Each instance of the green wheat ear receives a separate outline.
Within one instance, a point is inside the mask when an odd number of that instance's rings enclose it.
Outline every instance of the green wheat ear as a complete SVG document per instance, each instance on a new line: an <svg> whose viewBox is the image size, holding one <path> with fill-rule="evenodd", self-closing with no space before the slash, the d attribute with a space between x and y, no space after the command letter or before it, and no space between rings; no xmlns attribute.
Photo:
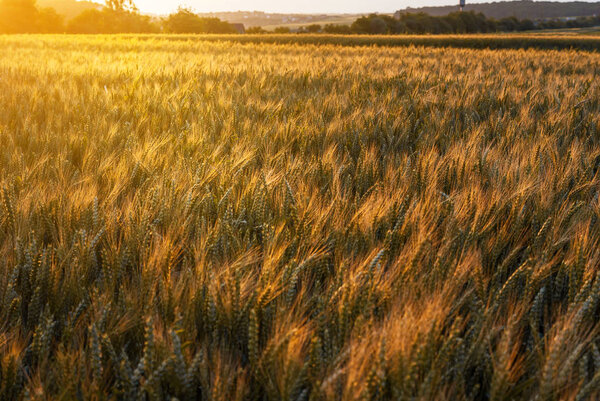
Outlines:
<svg viewBox="0 0 600 401"><path fill-rule="evenodd" d="M16 218L14 206L14 203L10 194L7 188L3 186L2 193L2 204L4 213L6 220L7 226L10 233L16 236Z"/></svg>
<svg viewBox="0 0 600 401"><path fill-rule="evenodd" d="M102 373L102 356L99 337L95 326L92 326L91 331L90 347L91 353L92 374L94 382L99 383L101 379Z"/></svg>
<svg viewBox="0 0 600 401"><path fill-rule="evenodd" d="M256 312L253 308L250 312L249 322L248 329L248 358L251 364L256 364L258 360L259 350L258 351L259 333L259 324Z"/></svg>

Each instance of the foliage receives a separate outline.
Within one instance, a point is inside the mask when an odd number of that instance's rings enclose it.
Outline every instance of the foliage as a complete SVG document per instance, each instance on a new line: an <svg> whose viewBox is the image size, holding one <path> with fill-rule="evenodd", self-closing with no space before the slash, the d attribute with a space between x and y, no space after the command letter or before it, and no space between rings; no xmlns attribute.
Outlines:
<svg viewBox="0 0 600 401"><path fill-rule="evenodd" d="M418 34L470 33L484 33L500 31L519 31L536 28L531 21L520 21L514 18L498 21L486 18L483 14L476 14L472 12L456 12L442 17L436 17L421 13L401 13L393 17L385 15L372 14L358 19L351 25L351 32L361 34L399 34L403 33Z"/></svg>
<svg viewBox="0 0 600 401"><path fill-rule="evenodd" d="M116 10L108 7L101 10L90 9L84 11L68 23L67 27L67 31L71 33L90 34L109 33L113 34L118 33L155 33L159 31L159 28L150 18L135 11L121 10Z"/></svg>
<svg viewBox="0 0 600 401"><path fill-rule="evenodd" d="M520 20L513 16L497 20L488 18L481 13L476 13L472 12L456 12L443 16L433 16L423 13L397 13L395 17L381 14L373 14L361 17L354 21L349 28L345 26L328 25L323 29L315 29L309 30L305 28L302 32L316 33L321 31L329 33L344 34L369 34L373 35L390 34L452 34L506 32L516 32L546 29L575 28L591 27L600 25L600 16L582 17L566 20L551 20L533 21L529 19Z"/></svg>
<svg viewBox="0 0 600 401"><path fill-rule="evenodd" d="M38 8L35 0L0 0L0 33L24 33L28 32L37 33L55 33L64 31L64 26L63 17L58 15L52 8Z"/></svg>
<svg viewBox="0 0 600 401"><path fill-rule="evenodd" d="M323 31L324 33L335 34L352 34L352 29L351 27L347 25L327 24L323 27Z"/></svg>
<svg viewBox="0 0 600 401"><path fill-rule="evenodd" d="M106 0L106 8L107 8L113 11L122 11L120 12L127 11L134 12L139 11L132 0Z"/></svg>
<svg viewBox="0 0 600 401"><path fill-rule="evenodd" d="M545 51L279 45L246 42L195 40L165 36L148 37L0 36L0 256L0 399L223 400L595 399L600 396L600 274L600 215L599 54L573 50Z"/></svg>
<svg viewBox="0 0 600 401"><path fill-rule="evenodd" d="M284 34L291 33L291 32L290 28L286 27L278 27L273 30L273 32L276 34Z"/></svg>
<svg viewBox="0 0 600 401"><path fill-rule="evenodd" d="M265 34L269 32L265 30L265 29L259 26L254 26L246 29L246 33L249 34ZM275 28L278 29L280 28Z"/></svg>
<svg viewBox="0 0 600 401"><path fill-rule="evenodd" d="M101 7L97 2L86 0L38 0L37 3L39 8L51 8L55 10L57 14L64 16L66 22L88 9L100 9Z"/></svg>
<svg viewBox="0 0 600 401"><path fill-rule="evenodd" d="M232 25L217 18L213 18L201 17L194 13L191 9L180 7L177 12L170 15L163 20L163 25L165 32L172 33L218 33L222 34L227 33L237 33L237 32Z"/></svg>

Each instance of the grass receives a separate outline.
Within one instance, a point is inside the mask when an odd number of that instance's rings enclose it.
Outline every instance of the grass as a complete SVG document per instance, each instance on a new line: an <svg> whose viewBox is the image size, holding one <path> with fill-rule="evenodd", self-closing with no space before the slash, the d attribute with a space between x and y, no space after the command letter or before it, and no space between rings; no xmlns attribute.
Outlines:
<svg viewBox="0 0 600 401"><path fill-rule="evenodd" d="M506 399L583 400L600 396L600 279L598 275L600 228L599 54L575 50L499 50L422 47L349 47L295 43L282 44L160 37L2 36L0 45L0 400L40 399L157 400L161 399L260 400Z"/></svg>

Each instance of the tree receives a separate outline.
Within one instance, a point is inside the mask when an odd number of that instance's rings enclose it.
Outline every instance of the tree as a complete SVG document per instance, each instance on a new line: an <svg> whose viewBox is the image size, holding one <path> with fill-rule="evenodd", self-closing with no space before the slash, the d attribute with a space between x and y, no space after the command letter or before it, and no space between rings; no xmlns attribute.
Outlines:
<svg viewBox="0 0 600 401"><path fill-rule="evenodd" d="M36 4L36 0L2 0L0 3L0 32L11 33L17 33L38 32L38 10Z"/></svg>
<svg viewBox="0 0 600 401"><path fill-rule="evenodd" d="M167 18L163 20L163 26L167 32L174 33L195 33L200 31L202 27L200 17L194 13L191 9L183 7L179 7L176 13L170 14Z"/></svg>
<svg viewBox="0 0 600 401"><path fill-rule="evenodd" d="M175 33L239 33L232 25L217 18L203 18L194 13L191 9L182 7L180 7L176 13L171 14L163 20L163 27L166 32Z"/></svg>
<svg viewBox="0 0 600 401"><path fill-rule="evenodd" d="M518 29L520 31L525 31L534 30L535 28L535 24L529 19L524 19L520 21ZM579 20L575 20L576 23Z"/></svg>
<svg viewBox="0 0 600 401"><path fill-rule="evenodd" d="M0 0L0 32L5 33L52 33L64 31L64 21L62 16L58 15L54 9L50 8L38 9L36 0Z"/></svg>
<svg viewBox="0 0 600 401"><path fill-rule="evenodd" d="M138 12L138 10L133 1L134 0L106 0L106 7L111 10L116 11L121 11Z"/></svg>
<svg viewBox="0 0 600 401"><path fill-rule="evenodd" d="M266 34L267 32L266 30L259 26L256 26L252 27L248 27L250 28L246 29L246 33L251 34Z"/></svg>
<svg viewBox="0 0 600 401"><path fill-rule="evenodd" d="M499 30L504 31L516 31L519 25L519 22L516 17L512 16L514 17L509 17L500 19L498 22L498 26Z"/></svg>
<svg viewBox="0 0 600 401"><path fill-rule="evenodd" d="M66 30L71 33L92 34L136 33L154 33L159 32L159 27L153 23L150 17L140 14L131 0L107 0L105 8L101 10L93 9L86 10L70 21Z"/></svg>
<svg viewBox="0 0 600 401"><path fill-rule="evenodd" d="M375 34L384 34L388 32L388 27L384 19L383 19L379 17L374 17L376 18L371 18L370 23L370 32L368 33Z"/></svg>
<svg viewBox="0 0 600 401"><path fill-rule="evenodd" d="M352 32L351 26L346 25L328 24L324 26L323 31L327 33L334 34L351 34Z"/></svg>
<svg viewBox="0 0 600 401"><path fill-rule="evenodd" d="M39 32L46 33L59 33L64 32L64 16L60 15L52 8L43 8L39 9L38 16L38 24Z"/></svg>
<svg viewBox="0 0 600 401"><path fill-rule="evenodd" d="M310 33L317 33L321 32L322 28L320 24L311 24L306 27L306 31Z"/></svg>
<svg viewBox="0 0 600 401"><path fill-rule="evenodd" d="M402 21L390 16L374 14L368 15L370 16L358 18L351 26L351 30L353 33L366 34L379 34L402 33L406 32L407 28L405 22L406 16L402 16Z"/></svg>
<svg viewBox="0 0 600 401"><path fill-rule="evenodd" d="M358 33L366 34L370 33L370 16L368 17L361 17L356 20L352 23L351 28L353 32Z"/></svg>
<svg viewBox="0 0 600 401"><path fill-rule="evenodd" d="M92 9L84 11L70 21L67 27L67 31L71 33L88 34L110 33L114 33L116 27L110 21L106 12L99 10Z"/></svg>

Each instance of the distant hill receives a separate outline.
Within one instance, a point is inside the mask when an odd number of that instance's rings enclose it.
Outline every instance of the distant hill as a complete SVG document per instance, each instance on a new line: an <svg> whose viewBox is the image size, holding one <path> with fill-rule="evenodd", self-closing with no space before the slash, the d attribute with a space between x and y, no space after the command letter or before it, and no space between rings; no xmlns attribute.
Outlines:
<svg viewBox="0 0 600 401"><path fill-rule="evenodd" d="M480 12L490 18L495 18L516 17L520 19L543 19L572 17L600 15L600 2L584 2L580 1L570 2L535 1L527 0L470 4L468 0L464 11L469 11ZM458 10L458 5L454 6L445 6L413 8L410 7L399 11L396 13L408 12L412 13L421 12L434 16L442 16Z"/></svg>
<svg viewBox="0 0 600 401"><path fill-rule="evenodd" d="M103 7L104 5L89 1L63 0L38 0L37 3L39 8L45 8L49 7L55 9L57 13L64 16L66 20L71 19L78 15L82 12L88 9L98 9Z"/></svg>

